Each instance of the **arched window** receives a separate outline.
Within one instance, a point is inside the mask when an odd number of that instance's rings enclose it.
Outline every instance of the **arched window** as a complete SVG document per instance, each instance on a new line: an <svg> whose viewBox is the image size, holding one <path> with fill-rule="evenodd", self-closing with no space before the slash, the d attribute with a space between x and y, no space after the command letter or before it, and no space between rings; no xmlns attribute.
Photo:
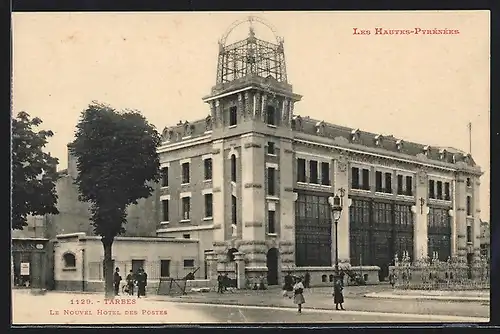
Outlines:
<svg viewBox="0 0 500 334"><path fill-rule="evenodd" d="M74 254L68 252L63 255L64 266L67 268L72 268L76 267L76 258Z"/></svg>
<svg viewBox="0 0 500 334"><path fill-rule="evenodd" d="M233 154L231 156L231 181L236 182L236 175L237 171L236 164L236 156L237 155Z"/></svg>

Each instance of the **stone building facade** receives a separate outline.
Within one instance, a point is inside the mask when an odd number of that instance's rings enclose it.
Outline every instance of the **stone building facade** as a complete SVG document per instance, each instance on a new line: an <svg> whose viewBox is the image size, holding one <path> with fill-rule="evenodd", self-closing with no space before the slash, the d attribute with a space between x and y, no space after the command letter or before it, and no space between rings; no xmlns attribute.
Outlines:
<svg viewBox="0 0 500 334"><path fill-rule="evenodd" d="M470 155L452 148L433 147L396 138L331 124L295 114L294 106L302 98L284 78L277 75L252 72L249 60L245 74L223 79L224 67L219 60L218 79L210 94L202 99L208 104L209 114L204 120L186 121L163 130L163 141L159 151L163 179L160 188L160 227L156 234L166 236L195 232L204 243L201 248L207 260L215 262L208 270L221 272L228 271L249 280L265 275L269 284L278 284L284 271L310 272L317 283L326 283L326 276L334 270L336 245L340 263L359 271L379 271L379 279L385 279L395 256L419 259L436 256L443 260L457 255L472 264L480 255L480 227L479 192L481 171ZM338 246L327 197L344 192L342 215L338 223ZM256 41L252 29L247 40L233 43L237 46L221 46L221 55ZM278 42L276 51L284 46Z"/></svg>

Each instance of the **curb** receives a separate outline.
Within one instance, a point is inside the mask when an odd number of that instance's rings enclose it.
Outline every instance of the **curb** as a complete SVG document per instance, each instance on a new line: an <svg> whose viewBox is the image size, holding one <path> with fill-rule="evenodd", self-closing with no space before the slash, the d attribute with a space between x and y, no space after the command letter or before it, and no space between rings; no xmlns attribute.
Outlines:
<svg viewBox="0 0 500 334"><path fill-rule="evenodd" d="M373 294L365 294L364 297L369 298L393 299L417 300L431 300L442 301L465 302L490 302L490 298L486 297L462 297L458 296L454 297L450 296L436 296L414 295L415 296L407 295L381 294L371 293Z"/></svg>

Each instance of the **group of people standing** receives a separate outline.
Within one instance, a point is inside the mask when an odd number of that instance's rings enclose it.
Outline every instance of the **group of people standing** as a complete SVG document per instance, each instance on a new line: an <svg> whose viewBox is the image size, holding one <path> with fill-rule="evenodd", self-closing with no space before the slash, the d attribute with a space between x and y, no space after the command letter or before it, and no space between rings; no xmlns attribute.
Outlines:
<svg viewBox="0 0 500 334"><path fill-rule="evenodd" d="M304 291L305 289L310 287L310 275L307 271L304 277L305 278L294 276L293 277L289 271L284 278L283 295L284 297L293 298L294 304L297 304L299 313L302 313L302 304L305 304ZM343 292L343 283L340 278L336 278L334 285L334 290L332 294L337 311L340 305L340 310L345 310L343 306L344 301Z"/></svg>
<svg viewBox="0 0 500 334"><path fill-rule="evenodd" d="M126 278L126 284L124 288L124 292L130 295L134 295L135 286L137 286L137 297L146 296L147 277L147 273L145 272L143 268L139 268L135 274L131 269ZM115 295L119 295L120 285L122 278L119 273L120 269L116 267L114 275L114 289Z"/></svg>

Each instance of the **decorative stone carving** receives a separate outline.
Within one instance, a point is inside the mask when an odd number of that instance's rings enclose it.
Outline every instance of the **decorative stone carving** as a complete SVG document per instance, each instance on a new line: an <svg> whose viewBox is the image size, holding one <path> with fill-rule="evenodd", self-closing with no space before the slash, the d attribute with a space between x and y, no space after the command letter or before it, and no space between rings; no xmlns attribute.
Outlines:
<svg viewBox="0 0 500 334"><path fill-rule="evenodd" d="M345 173L347 170L348 160L344 155L340 155L337 160L337 165L338 169L340 172Z"/></svg>
<svg viewBox="0 0 500 334"><path fill-rule="evenodd" d="M187 120L184 124L184 130L183 137L187 137L192 135L194 128Z"/></svg>
<svg viewBox="0 0 500 334"><path fill-rule="evenodd" d="M254 107L255 113L254 117L255 119L259 119L261 115L261 94L256 92L254 102L255 100L255 105Z"/></svg>
<svg viewBox="0 0 500 334"><path fill-rule="evenodd" d="M302 119L301 116L297 115L298 116L294 116L292 120L292 128L295 130L302 131L303 129ZM293 107L293 104L292 105Z"/></svg>
<svg viewBox="0 0 500 334"><path fill-rule="evenodd" d="M360 129L353 129L351 132L351 141L355 143L356 142L359 140L359 135L360 137L359 130Z"/></svg>
<svg viewBox="0 0 500 334"><path fill-rule="evenodd" d="M205 131L211 131L213 126L212 123L212 117L213 116L209 115L205 118Z"/></svg>
<svg viewBox="0 0 500 334"><path fill-rule="evenodd" d="M282 103L282 121L287 124L289 119L289 103L288 99L284 99Z"/></svg>
<svg viewBox="0 0 500 334"><path fill-rule="evenodd" d="M251 110L250 97L248 91L244 93L244 117L246 118L250 116L251 114Z"/></svg>
<svg viewBox="0 0 500 334"><path fill-rule="evenodd" d="M403 141L400 139L396 141L396 146L398 151L401 151L403 147Z"/></svg>
<svg viewBox="0 0 500 334"><path fill-rule="evenodd" d="M427 174L425 170L421 169L418 171L418 175L419 183L422 184L426 184L427 180Z"/></svg>
<svg viewBox="0 0 500 334"><path fill-rule="evenodd" d="M172 139L173 131L169 130L169 128L167 127L165 127L162 133L162 141L166 141L167 142L171 140Z"/></svg>

